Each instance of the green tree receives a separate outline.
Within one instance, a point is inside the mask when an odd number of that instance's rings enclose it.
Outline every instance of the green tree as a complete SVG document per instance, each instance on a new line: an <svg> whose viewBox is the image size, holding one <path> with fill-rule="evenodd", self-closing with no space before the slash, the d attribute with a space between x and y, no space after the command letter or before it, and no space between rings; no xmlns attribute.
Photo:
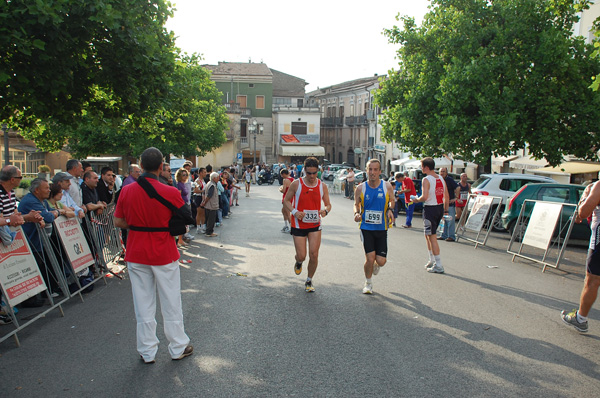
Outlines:
<svg viewBox="0 0 600 398"><path fill-rule="evenodd" d="M37 145L55 151L67 143L69 151L80 157L105 153L120 153L126 155L136 156L149 146L155 146L164 153L185 156L202 155L222 145L226 140L224 131L228 128L229 120L221 103L221 94L211 80L209 72L198 64L199 58L194 56L184 56L176 64L166 90L154 103L153 107L142 113L109 118L95 107L87 110L68 125L56 124L42 131L31 134ZM94 100L110 103L110 97L98 91Z"/></svg>
<svg viewBox="0 0 600 398"><path fill-rule="evenodd" d="M0 119L14 128L39 127L40 121L69 124L73 117L80 116L84 107L96 107L105 114L132 114L147 109L167 88L168 78L174 67L174 37L164 27L165 20L172 14L170 2L162 0L13 0L0 3ZM110 103L98 100L98 91L109 93Z"/></svg>
<svg viewBox="0 0 600 398"><path fill-rule="evenodd" d="M586 45L582 38L572 37L571 30L578 8L585 2L564 0L433 0L421 26L417 26L413 18L401 17L403 28L395 26L385 32L390 42L401 46L398 51L399 69L391 71L376 95L376 104L387 108L383 120L383 135L416 155L440 156L445 153L486 164L491 155L507 155L512 151L528 146L531 153L538 158L544 157L553 165L560 164L564 153L595 159L599 148L600 93L589 89L589 80L600 72L600 60L591 56L594 46Z"/></svg>

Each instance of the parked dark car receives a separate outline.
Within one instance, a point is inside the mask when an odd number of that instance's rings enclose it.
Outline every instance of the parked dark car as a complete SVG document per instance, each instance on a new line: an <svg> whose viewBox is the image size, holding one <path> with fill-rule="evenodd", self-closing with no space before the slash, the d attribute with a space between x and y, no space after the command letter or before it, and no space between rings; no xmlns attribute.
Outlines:
<svg viewBox="0 0 600 398"><path fill-rule="evenodd" d="M560 203L577 204L586 186L570 184L544 183L533 183L522 186L510 199L501 217L502 225L512 234L516 228L520 228L524 234L524 228L517 226L517 222L522 205L526 199ZM590 227L585 219L581 224L574 224L571 234L570 239L589 241L590 235ZM574 208L569 206L562 213L562 222L564 226L573 213ZM526 224L532 212L534 206L532 202L527 203L524 215L524 224ZM564 230L563 235L567 232Z"/></svg>

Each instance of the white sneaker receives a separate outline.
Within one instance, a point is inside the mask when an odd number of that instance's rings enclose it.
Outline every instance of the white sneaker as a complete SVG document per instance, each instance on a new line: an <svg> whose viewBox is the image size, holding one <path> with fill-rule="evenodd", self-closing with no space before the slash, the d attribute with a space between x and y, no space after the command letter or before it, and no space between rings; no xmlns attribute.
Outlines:
<svg viewBox="0 0 600 398"><path fill-rule="evenodd" d="M364 294L372 294L372 283L367 283L369 282L365 281L364 286L362 292Z"/></svg>
<svg viewBox="0 0 600 398"><path fill-rule="evenodd" d="M438 264L434 264L434 265L428 268L427 269L428 272L433 273L444 273L444 268L441 266L436 265Z"/></svg>
<svg viewBox="0 0 600 398"><path fill-rule="evenodd" d="M435 265L435 262L434 262L430 260L429 259L428 263L425 264L424 268L427 269Z"/></svg>
<svg viewBox="0 0 600 398"><path fill-rule="evenodd" d="M372 273L373 275L377 275L379 273L380 267L380 266L375 263L373 265L373 269Z"/></svg>

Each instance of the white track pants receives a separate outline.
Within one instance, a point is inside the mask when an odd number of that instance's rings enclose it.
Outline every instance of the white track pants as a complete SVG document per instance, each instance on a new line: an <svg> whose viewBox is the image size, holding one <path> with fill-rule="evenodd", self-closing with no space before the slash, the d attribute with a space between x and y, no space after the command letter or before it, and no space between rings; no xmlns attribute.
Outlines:
<svg viewBox="0 0 600 398"><path fill-rule="evenodd" d="M180 270L178 261L169 264L161 266L152 266L128 262L128 269L131 281L135 313L137 324L137 349L140 355L147 361L153 360L157 352L159 340L156 335L156 295L157 289L164 323L164 332L169 342L168 350L172 358L179 358L190 341L184 330L180 285Z"/></svg>

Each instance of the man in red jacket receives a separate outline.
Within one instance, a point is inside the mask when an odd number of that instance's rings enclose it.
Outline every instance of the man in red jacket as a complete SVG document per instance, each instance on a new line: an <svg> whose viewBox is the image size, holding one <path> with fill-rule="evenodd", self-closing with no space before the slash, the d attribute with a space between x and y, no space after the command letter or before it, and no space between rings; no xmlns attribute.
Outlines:
<svg viewBox="0 0 600 398"><path fill-rule="evenodd" d="M155 319L157 287L164 324L164 332L169 342L169 353L175 361L193 354L193 347L189 344L190 340L184 330L180 285L180 270L178 261L180 256L173 238L168 231L168 225L173 212L158 201L150 198L137 181L122 188L114 216L114 223L116 227L127 229L131 227L162 228L166 230L156 232L129 230L125 260L127 264L131 281L137 325L137 350L145 363L154 363L159 341L156 335L157 323ZM150 147L141 154L141 165L145 172L142 176L154 187L158 194L178 208L185 205L178 189L159 183L158 177L163 168L163 155L157 148Z"/></svg>

